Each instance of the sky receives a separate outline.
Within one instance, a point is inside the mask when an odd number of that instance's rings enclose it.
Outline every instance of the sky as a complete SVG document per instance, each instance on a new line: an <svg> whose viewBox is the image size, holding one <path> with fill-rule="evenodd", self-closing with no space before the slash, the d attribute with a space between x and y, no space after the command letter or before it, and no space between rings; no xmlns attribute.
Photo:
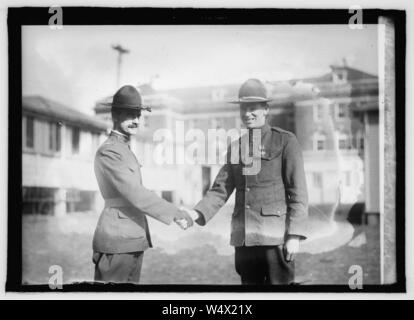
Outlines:
<svg viewBox="0 0 414 320"><path fill-rule="evenodd" d="M154 87L158 89L240 83L252 77L256 77L264 81L285 80L321 75L330 71L329 64L340 63L344 57L349 66L378 75L377 30L376 25L365 25L363 30L352 30L346 25L231 25L180 26L65 26L60 30L53 30L46 26L24 26L22 32L22 65L23 95L40 95L93 115L93 108L97 100L112 94L116 91L117 53L111 45L119 44L131 51L123 57L120 85L129 84L136 85L148 82L151 78L155 78Z"/></svg>

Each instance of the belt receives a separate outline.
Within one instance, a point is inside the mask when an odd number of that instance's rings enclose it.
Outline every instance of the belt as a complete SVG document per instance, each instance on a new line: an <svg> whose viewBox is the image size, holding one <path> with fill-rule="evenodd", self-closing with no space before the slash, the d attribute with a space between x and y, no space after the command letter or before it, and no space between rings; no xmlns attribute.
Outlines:
<svg viewBox="0 0 414 320"><path fill-rule="evenodd" d="M105 207L130 207L132 206L130 202L123 198L112 198L108 199L104 199L105 201Z"/></svg>

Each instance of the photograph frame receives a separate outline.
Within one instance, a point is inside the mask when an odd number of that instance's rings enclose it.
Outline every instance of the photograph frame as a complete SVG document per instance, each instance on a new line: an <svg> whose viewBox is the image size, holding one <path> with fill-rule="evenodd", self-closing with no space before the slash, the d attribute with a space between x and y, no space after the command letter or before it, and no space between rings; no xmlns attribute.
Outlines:
<svg viewBox="0 0 414 320"><path fill-rule="evenodd" d="M396 235L396 283L388 285L364 285L362 289L353 290L347 285L268 286L212 285L149 285L81 283L65 284L58 292L217 292L388 292L406 292L405 264L405 72L406 20L405 11L395 10L364 9L364 24L378 24L378 17L387 17L394 23L395 37L395 138L396 161L395 211L404 213L395 215ZM348 24L350 15L348 9L277 9L273 8L257 9L202 9L180 8L123 8L63 7L64 14L63 25L184 25L271 24ZM22 109L22 52L21 27L25 25L47 25L50 17L49 7L26 7L24 8L9 8L8 15L9 57L9 126L8 183L8 215L7 274L6 291L23 292L49 292L54 291L47 285L22 285L22 278L22 153Z"/></svg>

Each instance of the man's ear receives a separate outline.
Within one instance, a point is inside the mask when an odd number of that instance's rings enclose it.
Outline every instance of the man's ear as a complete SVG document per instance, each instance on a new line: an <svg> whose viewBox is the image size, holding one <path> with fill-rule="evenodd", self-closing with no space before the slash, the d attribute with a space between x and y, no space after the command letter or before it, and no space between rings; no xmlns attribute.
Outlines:
<svg viewBox="0 0 414 320"><path fill-rule="evenodd" d="M112 121L113 123L117 123L118 121L118 114L119 116L118 112L112 111L111 114Z"/></svg>
<svg viewBox="0 0 414 320"><path fill-rule="evenodd" d="M269 113L269 108L267 105L264 109L264 114L266 117Z"/></svg>

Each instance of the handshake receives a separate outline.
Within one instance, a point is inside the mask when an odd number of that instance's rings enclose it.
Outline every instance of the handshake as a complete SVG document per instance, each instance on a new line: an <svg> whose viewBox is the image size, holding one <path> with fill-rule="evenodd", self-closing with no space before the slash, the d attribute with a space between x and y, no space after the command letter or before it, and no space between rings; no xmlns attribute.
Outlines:
<svg viewBox="0 0 414 320"><path fill-rule="evenodd" d="M198 212L192 209L189 209L184 207L180 207L179 213L174 217L174 222L184 230L185 230L191 227L194 223L200 216Z"/></svg>

